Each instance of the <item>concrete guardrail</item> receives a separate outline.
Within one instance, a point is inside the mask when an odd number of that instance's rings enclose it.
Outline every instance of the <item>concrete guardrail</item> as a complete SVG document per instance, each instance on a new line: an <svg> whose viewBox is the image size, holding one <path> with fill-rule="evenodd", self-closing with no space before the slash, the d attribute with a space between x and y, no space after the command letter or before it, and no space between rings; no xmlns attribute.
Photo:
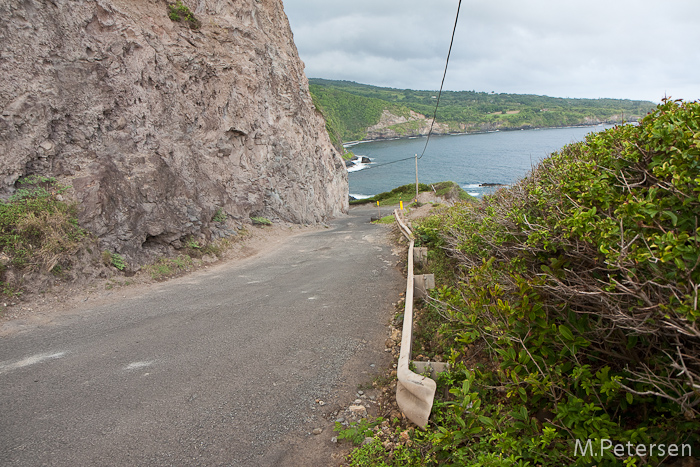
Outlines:
<svg viewBox="0 0 700 467"><path fill-rule="evenodd" d="M413 271L414 255L414 238L412 232L401 219L399 209L394 211L396 221L402 233L409 241L407 282L401 344L397 373L398 380L396 397L398 405L406 417L420 427L426 427L431 412L437 383L432 379L414 372L409 369L411 358L413 319L413 305L415 282ZM432 375L437 371L443 371L446 367L445 363L415 362L416 368L420 371L430 370Z"/></svg>

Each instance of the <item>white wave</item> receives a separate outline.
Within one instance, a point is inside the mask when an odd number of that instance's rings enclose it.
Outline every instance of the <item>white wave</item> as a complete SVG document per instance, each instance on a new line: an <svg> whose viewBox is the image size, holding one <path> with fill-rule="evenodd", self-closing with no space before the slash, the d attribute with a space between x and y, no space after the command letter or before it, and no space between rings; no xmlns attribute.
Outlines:
<svg viewBox="0 0 700 467"><path fill-rule="evenodd" d="M347 171L350 172L354 172L362 170L370 166L370 164L368 163L355 163L355 165L348 167L347 166Z"/></svg>
<svg viewBox="0 0 700 467"><path fill-rule="evenodd" d="M475 197L480 196L481 196L482 193L474 192L468 192L468 194Z"/></svg>
<svg viewBox="0 0 700 467"><path fill-rule="evenodd" d="M361 155L357 155L357 159L354 160L354 165L349 167L347 167L347 171L350 172L354 172L362 170L370 166L371 162L369 163L364 163L360 162L363 158L368 156ZM371 161L373 160L369 158L367 158Z"/></svg>
<svg viewBox="0 0 700 467"><path fill-rule="evenodd" d="M461 187L464 189L471 189L478 188L481 186L478 184L468 184Z"/></svg>
<svg viewBox="0 0 700 467"><path fill-rule="evenodd" d="M368 195L354 194L350 193L352 194L348 195L356 199L365 199L373 197L370 195Z"/></svg>

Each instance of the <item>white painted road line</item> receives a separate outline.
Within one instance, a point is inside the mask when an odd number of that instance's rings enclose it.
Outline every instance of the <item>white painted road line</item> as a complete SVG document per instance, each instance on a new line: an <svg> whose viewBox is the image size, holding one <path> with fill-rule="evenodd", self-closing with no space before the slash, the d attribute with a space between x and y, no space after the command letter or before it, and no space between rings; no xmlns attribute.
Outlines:
<svg viewBox="0 0 700 467"><path fill-rule="evenodd" d="M4 362L0 362L0 374L6 373L10 371L28 366L35 364L40 363L46 360L57 359L63 357L67 352L58 352L56 353L51 353L39 354L27 357L19 361L12 363Z"/></svg>

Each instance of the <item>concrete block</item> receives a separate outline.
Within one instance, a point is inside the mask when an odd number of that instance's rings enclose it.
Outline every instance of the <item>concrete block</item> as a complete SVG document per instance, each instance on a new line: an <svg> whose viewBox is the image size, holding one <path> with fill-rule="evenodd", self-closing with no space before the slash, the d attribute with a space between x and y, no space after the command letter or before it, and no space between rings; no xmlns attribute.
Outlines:
<svg viewBox="0 0 700 467"><path fill-rule="evenodd" d="M425 247L416 247L418 248L414 248L414 262L415 264L420 266L426 264L427 260L427 248Z"/></svg>
<svg viewBox="0 0 700 467"><path fill-rule="evenodd" d="M416 369L416 373L425 375L427 370L430 374L430 378L435 379L437 378L437 374L449 370L449 364L442 362L418 362L414 361L412 362Z"/></svg>
<svg viewBox="0 0 700 467"><path fill-rule="evenodd" d="M435 288L435 279L434 274L423 274L425 287L428 291Z"/></svg>
<svg viewBox="0 0 700 467"><path fill-rule="evenodd" d="M421 275L414 275L414 298L425 298L427 295L427 290L435 288L435 283L434 274L425 274Z"/></svg>

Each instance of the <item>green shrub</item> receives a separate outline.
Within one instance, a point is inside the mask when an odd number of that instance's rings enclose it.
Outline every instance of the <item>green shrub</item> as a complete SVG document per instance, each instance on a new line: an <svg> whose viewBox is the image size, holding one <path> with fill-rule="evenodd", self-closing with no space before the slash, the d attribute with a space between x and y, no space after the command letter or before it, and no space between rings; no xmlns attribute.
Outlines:
<svg viewBox="0 0 700 467"><path fill-rule="evenodd" d="M576 451L576 442L607 439L630 445L689 444L696 458L700 453L700 334L698 330L698 285L700 281L700 103L665 102L636 126L626 125L588 136L584 142L570 145L553 154L516 185L484 197L483 202L456 205L421 223L415 236L435 254L454 260L453 279L433 291L427 303L443 316L442 336L455 342L446 354L454 369L440 378L430 428L415 434L414 452L430 453L420 461L425 465L528 465L555 466L660 465L665 455L615 457L612 450L584 454Z"/></svg>

